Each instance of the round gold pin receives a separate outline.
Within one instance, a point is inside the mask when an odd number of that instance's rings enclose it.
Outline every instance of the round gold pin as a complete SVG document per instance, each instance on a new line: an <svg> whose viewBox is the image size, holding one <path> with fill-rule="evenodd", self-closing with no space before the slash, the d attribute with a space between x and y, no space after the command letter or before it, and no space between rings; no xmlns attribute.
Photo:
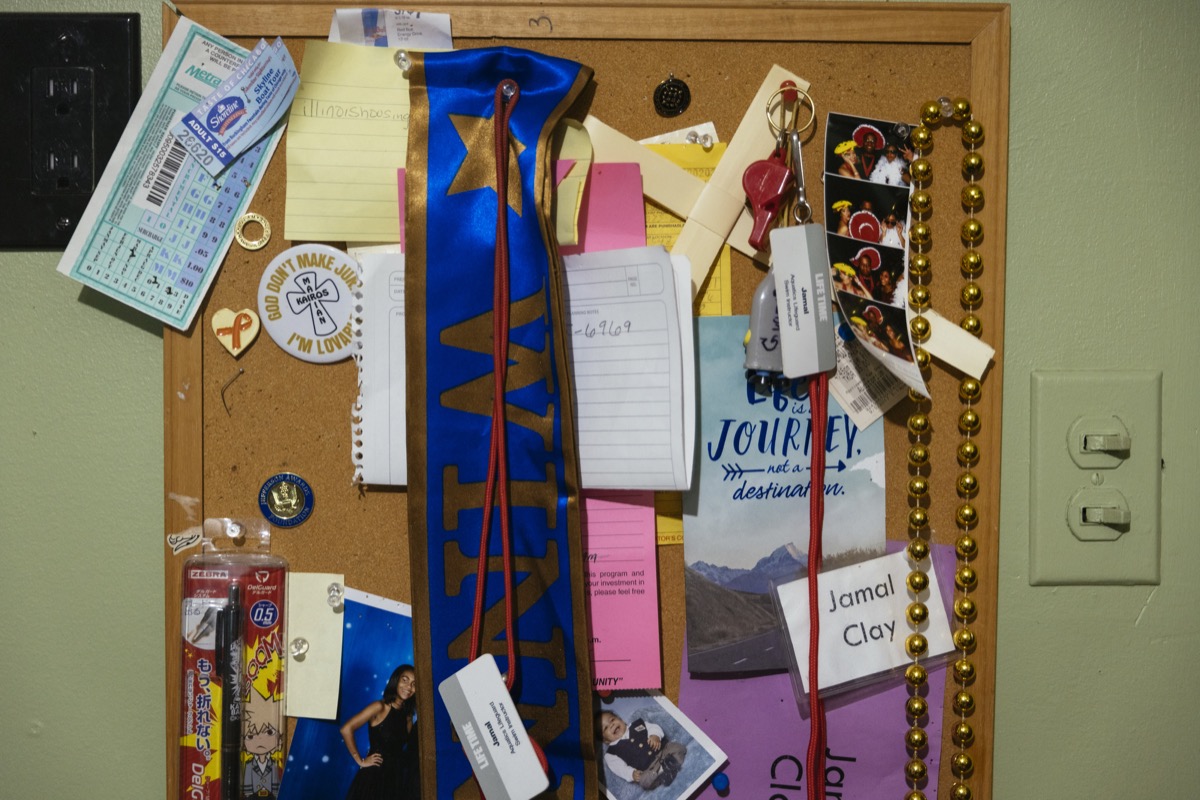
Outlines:
<svg viewBox="0 0 1200 800"><path fill-rule="evenodd" d="M236 241L246 250L254 251L264 248L269 241L271 236L271 228L269 222L263 215L253 212L248 212L240 217L236 222L234 231ZM244 228L251 223L256 223L260 225L262 230L261 234L258 238L251 240L244 233Z"/></svg>

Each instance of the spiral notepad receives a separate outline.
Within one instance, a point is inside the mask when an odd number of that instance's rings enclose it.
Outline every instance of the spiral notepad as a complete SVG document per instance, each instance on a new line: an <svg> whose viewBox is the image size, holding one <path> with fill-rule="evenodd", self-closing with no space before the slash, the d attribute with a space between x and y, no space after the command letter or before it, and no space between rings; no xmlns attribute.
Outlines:
<svg viewBox="0 0 1200 800"><path fill-rule="evenodd" d="M363 279L353 320L359 379L359 395L352 410L352 456L355 468L354 480L361 483L387 485L407 485L405 390L404 254L400 253L361 252L356 255L363 269Z"/></svg>

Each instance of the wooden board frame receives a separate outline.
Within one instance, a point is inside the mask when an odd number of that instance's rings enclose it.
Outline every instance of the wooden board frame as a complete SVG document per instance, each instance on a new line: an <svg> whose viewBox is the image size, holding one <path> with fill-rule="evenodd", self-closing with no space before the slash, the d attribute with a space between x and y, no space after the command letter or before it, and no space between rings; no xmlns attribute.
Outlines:
<svg viewBox="0 0 1200 800"><path fill-rule="evenodd" d="M916 92L917 101L933 98L947 82L971 99L976 118L985 124L986 171L982 183L988 200L979 217L988 235L980 248L985 258L983 319L985 339L997 349L996 360L985 379L984 400L977 405L985 425L977 438L985 457L976 471L982 487L975 501L982 518L977 529L980 615L973 625L981 642L976 653L974 774L969 781L978 799L991 796L998 557L1004 285L1008 139L1010 10L1002 4L787 3L693 0L632 5L607 1L535 3L496 1L422 4L422 10L450 12L458 47L480 46L499 41L570 55L589 65L588 51L606 44L625 45L661 80L673 67L646 57L648 43L678 44L698 58L727 52L729 46L779 46L778 63L813 81L804 64L790 62L789 46L830 45L847 58L895 50L904 62L878 77ZM187 334L164 330L165 532L169 535L197 527L204 517L233 514L223 495L210 507L206 484L206 428L214 430L212 415L223 416L221 387L235 372L234 366L205 370L206 352L218 347L208 330L207 312ZM177 3L179 13L229 38L325 38L334 4L319 2L244 3L185 0ZM168 769L166 797L178 797L180 570L188 552L176 555L168 544L164 549ZM953 242L961 216L956 203L958 144L952 129L935 134L935 175L947 177L935 189L934 241ZM891 522L906 504L904 405L886 417L889 537L904 538ZM957 374L935 366L934 447L944 449L957 441ZM934 542L953 542L954 463L945 456L932 468ZM934 251L934 304L948 317L958 319L956 253ZM683 615L667 612L663 618L664 676L667 694L677 695ZM682 590L682 552L677 546L660 548L660 590L665 600ZM910 102L894 116L839 104L836 85L831 91L814 80L813 91L824 109L887 118L914 118L918 104ZM949 49L966 65L963 75L930 74L923 53ZM756 274L747 260L735 262L735 313L744 313ZM655 118L636 88L629 102L641 104L636 112L661 131L673 126ZM601 91L621 91L621 78L596 68ZM736 106L756 88L750 85L740 94L730 92L728 116L736 120L744 109ZM163 6L164 43L175 25L176 11ZM245 475L243 490L255 495L261 475ZM943 757L939 786L950 785L949 758ZM216 287L234 270L232 250ZM631 120L629 135L644 135ZM734 125L726 124L719 129L728 136ZM313 569L302 560L292 568ZM706 87L692 84L694 95Z"/></svg>

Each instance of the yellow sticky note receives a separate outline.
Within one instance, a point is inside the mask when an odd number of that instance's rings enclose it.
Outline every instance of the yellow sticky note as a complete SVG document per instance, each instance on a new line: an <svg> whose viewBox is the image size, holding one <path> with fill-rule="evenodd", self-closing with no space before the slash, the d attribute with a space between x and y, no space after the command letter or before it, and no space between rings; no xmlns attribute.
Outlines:
<svg viewBox="0 0 1200 800"><path fill-rule="evenodd" d="M730 249L728 245L721 248L718 258L696 301L697 313L703 316L726 316L732 314L731 285L731 264ZM716 143L707 152L700 144L663 144L645 145L648 149L668 159L694 176L707 180L712 174L726 147L726 143ZM652 203L646 203L647 245L661 244L670 251L684 226L684 221Z"/></svg>
<svg viewBox="0 0 1200 800"><path fill-rule="evenodd" d="M678 492L656 492L654 497L655 501L656 523L656 545L661 545L683 544L682 500L682 494Z"/></svg>
<svg viewBox="0 0 1200 800"><path fill-rule="evenodd" d="M320 241L399 242L399 197L396 171L405 164L409 119L408 82L394 60L397 49L308 41L303 59L300 85L291 107L287 140L287 175L285 235L289 240Z"/></svg>

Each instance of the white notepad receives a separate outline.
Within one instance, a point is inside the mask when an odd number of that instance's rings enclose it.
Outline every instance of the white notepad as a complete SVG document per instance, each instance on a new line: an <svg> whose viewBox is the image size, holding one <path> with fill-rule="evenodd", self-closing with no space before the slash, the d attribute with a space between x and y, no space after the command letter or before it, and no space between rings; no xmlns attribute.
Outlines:
<svg viewBox="0 0 1200 800"><path fill-rule="evenodd" d="M690 443L685 384L691 373L685 367L680 307L690 323L690 308L679 300L675 268L662 246L603 251L564 257L568 293L572 368L581 477L583 488L683 490L690 484Z"/></svg>
<svg viewBox="0 0 1200 800"><path fill-rule="evenodd" d="M397 252L358 252L354 253L362 267L362 283L353 320L353 326L359 375L359 395L352 412L352 453L356 482L381 485L407 485L406 441L406 384L404 300L405 256Z"/></svg>

